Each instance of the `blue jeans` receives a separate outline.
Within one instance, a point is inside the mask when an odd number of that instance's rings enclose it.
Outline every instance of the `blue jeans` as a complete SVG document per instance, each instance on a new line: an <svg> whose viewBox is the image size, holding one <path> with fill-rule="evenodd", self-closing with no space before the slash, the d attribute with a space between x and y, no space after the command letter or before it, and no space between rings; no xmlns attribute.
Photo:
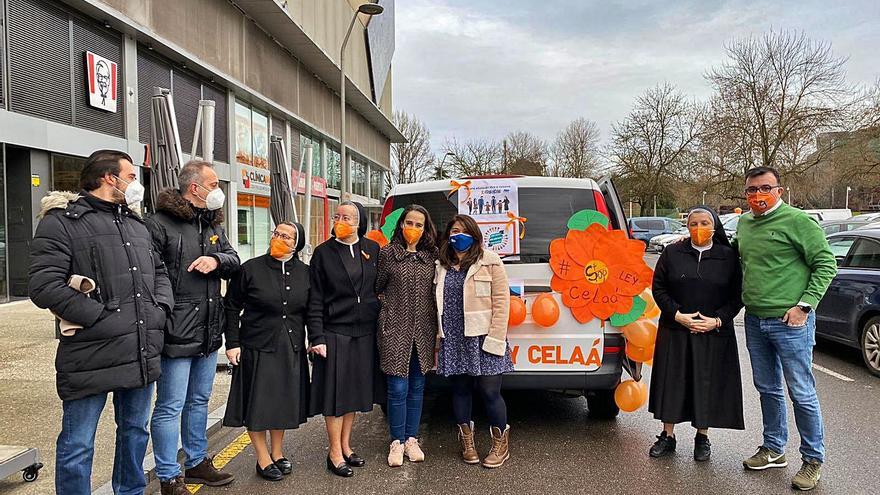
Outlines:
<svg viewBox="0 0 880 495"><path fill-rule="evenodd" d="M91 495L91 475L96 431L98 422L106 403L108 393L102 393L80 399L63 401L62 429L58 437L56 447L55 485L57 495ZM143 469L143 462L149 438L148 425L153 387L152 383L146 387L113 392L113 403L117 428L112 482L113 492L120 495L143 494L146 485Z"/></svg>
<svg viewBox="0 0 880 495"><path fill-rule="evenodd" d="M754 384L760 395L763 420L763 446L779 453L784 452L788 434L786 409L783 382L783 375L793 404L796 424L801 437L800 453L803 459L824 462L825 455L823 422L812 368L813 348L815 344L815 313L811 312L804 327L790 327L779 318L761 318L747 314L745 320L747 346L751 360Z"/></svg>
<svg viewBox="0 0 880 495"><path fill-rule="evenodd" d="M417 438L422 410L425 384L425 378L421 371L417 354L414 348L410 360L409 373L408 377L387 376L388 389L387 394L388 399L387 414L392 440L399 440L402 444L410 437Z"/></svg>
<svg viewBox="0 0 880 495"><path fill-rule="evenodd" d="M151 422L151 429L157 477L164 482L180 475L181 469L177 459L179 438L185 454L185 468L189 469L198 465L207 457L207 440L206 429L209 403L216 371L217 353L215 352L206 357L169 358L162 356L162 374L158 382L157 398Z"/></svg>

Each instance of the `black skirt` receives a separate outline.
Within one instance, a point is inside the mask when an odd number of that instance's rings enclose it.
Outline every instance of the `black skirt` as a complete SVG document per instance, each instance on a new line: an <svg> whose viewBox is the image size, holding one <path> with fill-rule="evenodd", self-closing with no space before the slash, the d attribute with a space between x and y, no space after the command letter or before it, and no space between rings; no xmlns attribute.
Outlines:
<svg viewBox="0 0 880 495"><path fill-rule="evenodd" d="M240 364L234 368L229 397L223 422L224 426L237 427L244 426L250 431L280 430L295 429L306 422L309 416L310 385L306 354L302 343L294 343L287 332L279 332L275 352L264 352L242 347Z"/></svg>
<svg viewBox="0 0 880 495"><path fill-rule="evenodd" d="M374 333L358 337L347 336L328 331L325 335L327 348L327 358L314 355L312 371L311 401L311 414L337 417L354 412L368 412L372 410L375 398L373 389L376 382L376 346Z"/></svg>
<svg viewBox="0 0 880 495"><path fill-rule="evenodd" d="M651 379L649 409L659 421L673 424L689 422L696 428L722 428L744 430L742 392L742 386L736 338L732 331L712 332L704 334L692 334L686 330L667 327L661 323L657 337Z"/></svg>

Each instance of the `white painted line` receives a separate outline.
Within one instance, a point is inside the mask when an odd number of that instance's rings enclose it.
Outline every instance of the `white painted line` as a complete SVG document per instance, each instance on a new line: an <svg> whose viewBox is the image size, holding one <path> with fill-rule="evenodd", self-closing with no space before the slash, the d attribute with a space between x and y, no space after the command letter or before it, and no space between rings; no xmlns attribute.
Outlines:
<svg viewBox="0 0 880 495"><path fill-rule="evenodd" d="M836 378L846 382L854 382L855 380L846 376L824 367L813 363L812 367L818 371L822 372Z"/></svg>

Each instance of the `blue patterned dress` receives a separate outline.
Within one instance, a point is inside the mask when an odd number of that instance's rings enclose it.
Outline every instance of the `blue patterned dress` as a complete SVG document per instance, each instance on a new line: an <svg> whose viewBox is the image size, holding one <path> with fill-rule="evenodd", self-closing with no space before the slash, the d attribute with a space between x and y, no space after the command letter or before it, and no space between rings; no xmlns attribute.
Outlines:
<svg viewBox="0 0 880 495"><path fill-rule="evenodd" d="M443 296L443 305L442 326L444 337L441 341L438 356L438 374L443 376L460 375L482 376L496 375L514 370L509 344L503 357L482 351L482 346L485 336L469 337L464 336L464 316L463 301L464 283L468 272L461 270L449 269L446 274Z"/></svg>

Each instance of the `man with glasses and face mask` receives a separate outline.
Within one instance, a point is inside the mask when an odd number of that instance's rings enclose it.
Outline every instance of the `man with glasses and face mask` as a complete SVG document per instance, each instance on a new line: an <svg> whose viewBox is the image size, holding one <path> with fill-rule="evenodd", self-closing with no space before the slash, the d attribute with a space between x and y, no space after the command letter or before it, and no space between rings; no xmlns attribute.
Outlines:
<svg viewBox="0 0 880 495"><path fill-rule="evenodd" d="M767 167L758 167L747 172L745 194L752 213L742 215L737 228L737 241L743 265L743 300L746 310L745 327L755 386L760 395L763 419L763 443L755 454L743 463L746 469L759 470L788 466L784 451L787 440L786 412L783 377L788 387L801 440L802 467L792 481L793 488L808 491L816 487L820 477L820 469L825 457L823 423L812 370L812 353L815 342L815 309L836 273L836 262L823 232L816 221L801 210L785 204L781 198L783 191L777 170Z"/></svg>
<svg viewBox="0 0 880 495"><path fill-rule="evenodd" d="M239 270L240 260L224 232L222 208L225 200L217 175L209 162L191 161L182 168L179 177L179 190L167 189L159 193L156 213L146 221L153 239L153 249L158 252L168 268L176 303L166 332L162 358L162 374L157 387L157 399L151 423L157 477L161 480L161 495L187 495L186 482L220 486L233 482L232 475L217 470L207 452L206 424L217 360L217 350L222 346L222 335L225 328L225 315L220 291L221 279L229 279ZM177 460L178 438L181 438L185 455L183 475Z"/></svg>
<svg viewBox="0 0 880 495"><path fill-rule="evenodd" d="M142 494L146 486L142 465L149 437L147 429L154 383L160 375L160 353L166 319L174 305L170 283L162 260L151 249L151 236L140 217L129 208L143 200L144 188L139 184L130 155L118 151L100 150L89 156L81 172L81 193L53 192L41 200L42 216L31 245L31 263L29 275L29 296L38 307L50 309L67 326L57 328L59 341L55 363L57 391L63 403L62 426L57 441L55 471L56 493L61 494L87 495L92 492L90 482L97 425L111 391L117 428L112 486L116 494ZM74 280L87 281L91 289L87 295Z"/></svg>

